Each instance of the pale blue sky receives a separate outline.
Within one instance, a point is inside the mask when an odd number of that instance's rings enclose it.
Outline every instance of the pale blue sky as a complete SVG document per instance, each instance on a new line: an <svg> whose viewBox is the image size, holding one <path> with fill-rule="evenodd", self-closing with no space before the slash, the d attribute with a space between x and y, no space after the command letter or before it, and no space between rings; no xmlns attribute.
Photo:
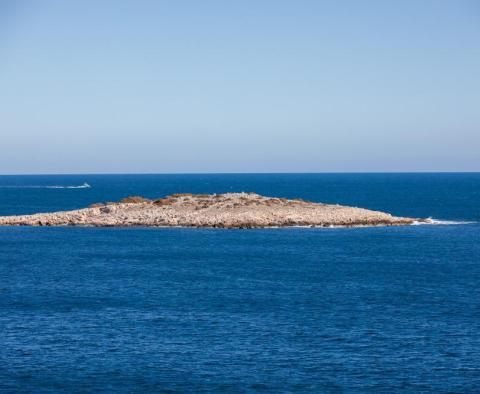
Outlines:
<svg viewBox="0 0 480 394"><path fill-rule="evenodd" d="M245 0L239 1L59 1L0 1L0 173L224 172L419 171L480 171L480 2L456 0L368 1Z"/></svg>

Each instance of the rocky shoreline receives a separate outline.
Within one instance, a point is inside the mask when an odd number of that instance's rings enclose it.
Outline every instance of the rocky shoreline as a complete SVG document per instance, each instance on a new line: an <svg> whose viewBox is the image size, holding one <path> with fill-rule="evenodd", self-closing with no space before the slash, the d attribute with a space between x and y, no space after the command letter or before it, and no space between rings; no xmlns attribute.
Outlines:
<svg viewBox="0 0 480 394"><path fill-rule="evenodd" d="M426 220L394 216L382 212L353 207L309 202L299 199L270 198L253 193L228 193L210 195L176 194L155 200L138 197L128 197L119 202L94 204L87 208L69 211L0 217L0 226L86 226L109 227L113 226L190 227L234 228L255 228L301 226L323 227L338 226L383 226L408 225Z"/></svg>

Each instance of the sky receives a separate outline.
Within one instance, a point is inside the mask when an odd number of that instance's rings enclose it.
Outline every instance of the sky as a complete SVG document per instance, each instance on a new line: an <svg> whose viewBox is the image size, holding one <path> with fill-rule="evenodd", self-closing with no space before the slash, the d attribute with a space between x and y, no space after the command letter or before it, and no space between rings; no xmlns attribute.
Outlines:
<svg viewBox="0 0 480 394"><path fill-rule="evenodd" d="M313 172L480 171L480 2L473 0L331 1L283 0L99 1L23 0L11 2L0 0L0 174L73 173Z"/></svg>

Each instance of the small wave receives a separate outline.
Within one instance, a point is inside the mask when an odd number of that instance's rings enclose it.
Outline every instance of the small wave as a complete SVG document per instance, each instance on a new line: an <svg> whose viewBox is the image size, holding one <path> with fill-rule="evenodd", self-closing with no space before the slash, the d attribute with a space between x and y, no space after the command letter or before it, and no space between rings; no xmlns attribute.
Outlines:
<svg viewBox="0 0 480 394"><path fill-rule="evenodd" d="M19 189L79 189L92 188L90 187L92 186L85 182L81 185L0 185L0 188Z"/></svg>
<svg viewBox="0 0 480 394"><path fill-rule="evenodd" d="M411 224L414 225L456 225L473 224L477 222L472 221L464 221L446 220L442 220L430 218L425 219L427 220L421 221L416 221Z"/></svg>

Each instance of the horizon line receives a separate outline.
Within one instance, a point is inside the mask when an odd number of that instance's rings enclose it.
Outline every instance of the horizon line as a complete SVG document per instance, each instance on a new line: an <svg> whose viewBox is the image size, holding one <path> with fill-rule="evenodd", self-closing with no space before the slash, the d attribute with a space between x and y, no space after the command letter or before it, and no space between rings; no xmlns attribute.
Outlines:
<svg viewBox="0 0 480 394"><path fill-rule="evenodd" d="M56 173L52 172L40 173L10 173L0 174L0 176L81 176L104 175L291 175L314 174L478 174L480 171L471 170L467 171L440 171L418 170L416 171L311 171L289 172L280 171L276 172L92 172Z"/></svg>

